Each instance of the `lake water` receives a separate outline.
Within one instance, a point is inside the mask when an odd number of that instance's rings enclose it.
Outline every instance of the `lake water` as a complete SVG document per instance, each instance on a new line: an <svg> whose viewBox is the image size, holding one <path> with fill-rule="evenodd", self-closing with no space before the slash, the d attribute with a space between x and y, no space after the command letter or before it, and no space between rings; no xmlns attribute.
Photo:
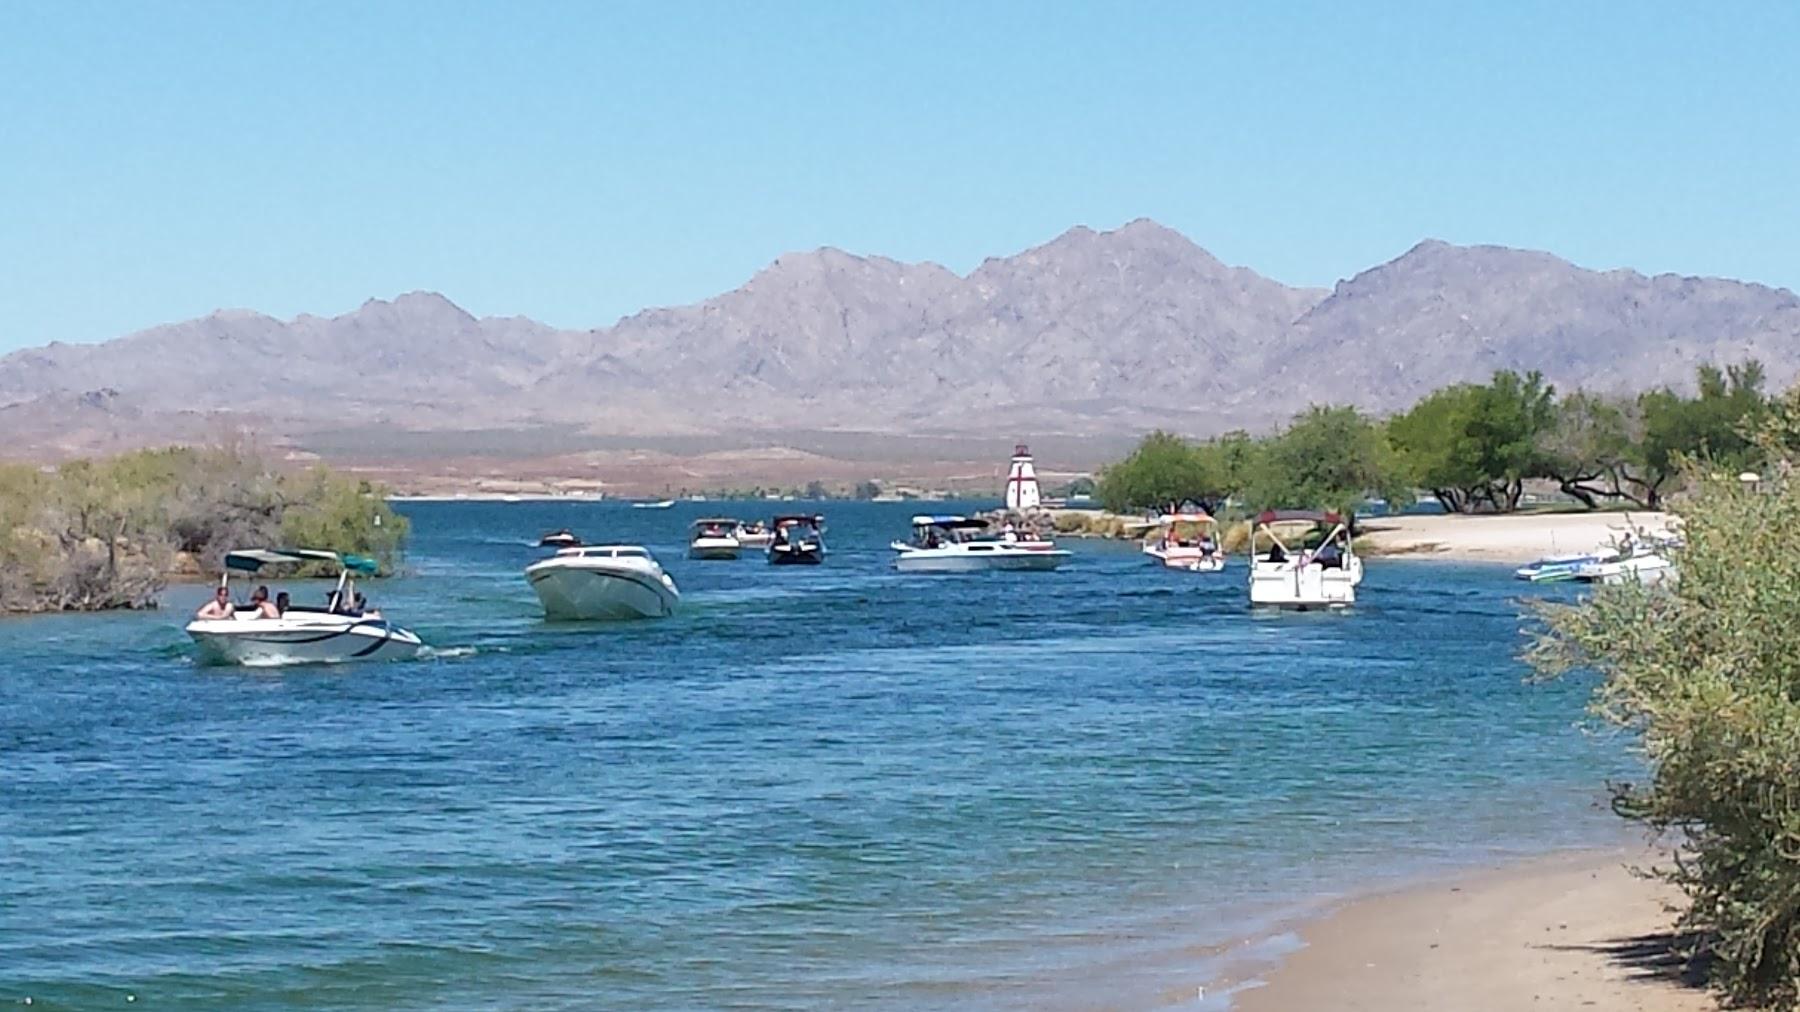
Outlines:
<svg viewBox="0 0 1800 1012"><path fill-rule="evenodd" d="M1581 730L1586 684L1526 685L1518 662L1520 585L1501 567L1373 560L1353 614L1250 613L1239 559L1222 577L1162 571L1125 544L1070 543L1074 560L1057 574L896 575L885 543L904 533L912 505L825 503L832 556L818 569L683 560L685 524L702 513L766 514L762 503L704 503L651 512L609 503L413 504L412 575L369 588L384 612L438 648L434 658L390 665L245 671L195 666L179 626L206 588L175 588L161 613L0 620L0 1002L32 997L35 1007L288 1008L1145 1008L1190 1003L1228 960L1278 951L1282 921L1326 896L1405 876L1559 846L1617 842L1623 832L1600 803L1603 779L1629 767L1622 744ZM681 614L662 623L546 626L520 573L543 529L651 545L685 592Z"/></svg>

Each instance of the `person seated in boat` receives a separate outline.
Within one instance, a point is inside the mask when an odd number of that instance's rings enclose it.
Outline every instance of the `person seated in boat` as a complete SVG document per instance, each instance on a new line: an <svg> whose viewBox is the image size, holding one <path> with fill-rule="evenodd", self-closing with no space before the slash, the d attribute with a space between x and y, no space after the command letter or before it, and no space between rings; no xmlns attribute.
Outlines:
<svg viewBox="0 0 1800 1012"><path fill-rule="evenodd" d="M291 598L289 592L283 591L276 594L275 607L278 616L285 616L285 613L289 610Z"/></svg>
<svg viewBox="0 0 1800 1012"><path fill-rule="evenodd" d="M275 605L270 601L268 588L264 585L259 585L253 592L250 599L251 606L254 610L254 618L276 618L280 617Z"/></svg>
<svg viewBox="0 0 1800 1012"><path fill-rule="evenodd" d="M369 598L365 598L361 591L356 591L356 618L382 618L382 609L370 609L369 604Z"/></svg>
<svg viewBox="0 0 1800 1012"><path fill-rule="evenodd" d="M1279 542L1275 542L1271 547L1267 557L1267 561L1273 563L1282 563L1288 560L1287 554Z"/></svg>
<svg viewBox="0 0 1800 1012"><path fill-rule="evenodd" d="M1334 538L1321 545L1313 554L1313 559L1322 569L1343 568L1343 552L1338 540Z"/></svg>
<svg viewBox="0 0 1800 1012"><path fill-rule="evenodd" d="M206 602L196 613L195 618L199 620L214 620L231 619L235 617L235 610L230 598L229 588L221 584L215 591L213 598Z"/></svg>

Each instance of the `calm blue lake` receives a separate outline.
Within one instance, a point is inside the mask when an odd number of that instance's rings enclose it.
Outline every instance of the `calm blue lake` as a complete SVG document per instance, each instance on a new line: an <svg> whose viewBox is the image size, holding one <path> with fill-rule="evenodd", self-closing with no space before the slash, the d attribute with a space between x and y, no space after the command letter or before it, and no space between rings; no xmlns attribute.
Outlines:
<svg viewBox="0 0 1800 1012"><path fill-rule="evenodd" d="M244 671L194 666L180 626L207 588L175 588L161 613L0 620L0 1001L55 1007L242 1009L1150 1008L1177 1005L1319 896L1493 857L1622 838L1602 803L1602 780L1630 767L1621 742L1583 731L1584 684L1526 685L1518 662L1521 585L1502 567L1373 560L1354 614L1269 615L1246 610L1241 562L1220 577L1161 571L1128 545L1072 542L1073 562L1057 574L896 575L885 544L904 533L913 504L824 503L833 555L817 570L682 559L687 522L703 513L767 514L765 504L713 502L648 512L610 503L412 504L411 575L369 585L376 604L438 649L430 660L379 666ZM684 611L665 622L574 627L545 626L521 574L543 529L649 544L682 586Z"/></svg>

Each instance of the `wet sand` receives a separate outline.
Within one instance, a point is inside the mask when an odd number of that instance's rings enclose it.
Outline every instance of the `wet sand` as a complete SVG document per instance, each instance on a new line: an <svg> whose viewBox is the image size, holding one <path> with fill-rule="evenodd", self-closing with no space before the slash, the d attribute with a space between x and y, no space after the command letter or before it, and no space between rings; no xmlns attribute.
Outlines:
<svg viewBox="0 0 1800 1012"><path fill-rule="evenodd" d="M1665 906L1679 895L1662 883L1634 875L1626 865L1644 865L1652 856L1641 852L1578 852L1533 860L1515 866L1355 900L1299 931L1305 947L1265 974L1266 985L1237 992L1232 1008L1246 1012L1301 1012L1305 1010L1466 1010L1470 1012L1564 1009L1622 1012L1714 1012L1718 1007L1669 948L1673 916Z"/></svg>

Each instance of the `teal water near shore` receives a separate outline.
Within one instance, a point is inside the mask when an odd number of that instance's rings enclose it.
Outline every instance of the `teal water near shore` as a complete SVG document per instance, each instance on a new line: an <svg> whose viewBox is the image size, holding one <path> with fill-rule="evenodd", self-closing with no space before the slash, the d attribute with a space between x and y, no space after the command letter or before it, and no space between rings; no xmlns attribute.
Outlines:
<svg viewBox="0 0 1800 1012"><path fill-rule="evenodd" d="M206 588L176 588L164 612L0 620L0 1002L32 998L35 1007L281 1008L1150 1008L1197 993L1229 951L1312 898L1399 876L1621 838L1602 802L1602 780L1631 768L1620 741L1582 733L1583 684L1526 685L1518 661L1521 594L1574 594L1513 583L1504 568L1374 559L1352 614L1253 614L1245 608L1241 560L1221 576L1166 572L1119 543L1072 543L1072 564L1054 574L896 575L885 543L904 533L912 505L824 503L833 555L818 570L682 560L686 522L703 513L762 514L763 503L705 503L652 512L609 503L412 503L411 575L370 587L385 612L438 648L424 661L376 666L245 671L194 666L180 624ZM546 626L521 575L536 533L566 525L589 537L649 543L682 585L684 610L670 621L606 626Z"/></svg>

